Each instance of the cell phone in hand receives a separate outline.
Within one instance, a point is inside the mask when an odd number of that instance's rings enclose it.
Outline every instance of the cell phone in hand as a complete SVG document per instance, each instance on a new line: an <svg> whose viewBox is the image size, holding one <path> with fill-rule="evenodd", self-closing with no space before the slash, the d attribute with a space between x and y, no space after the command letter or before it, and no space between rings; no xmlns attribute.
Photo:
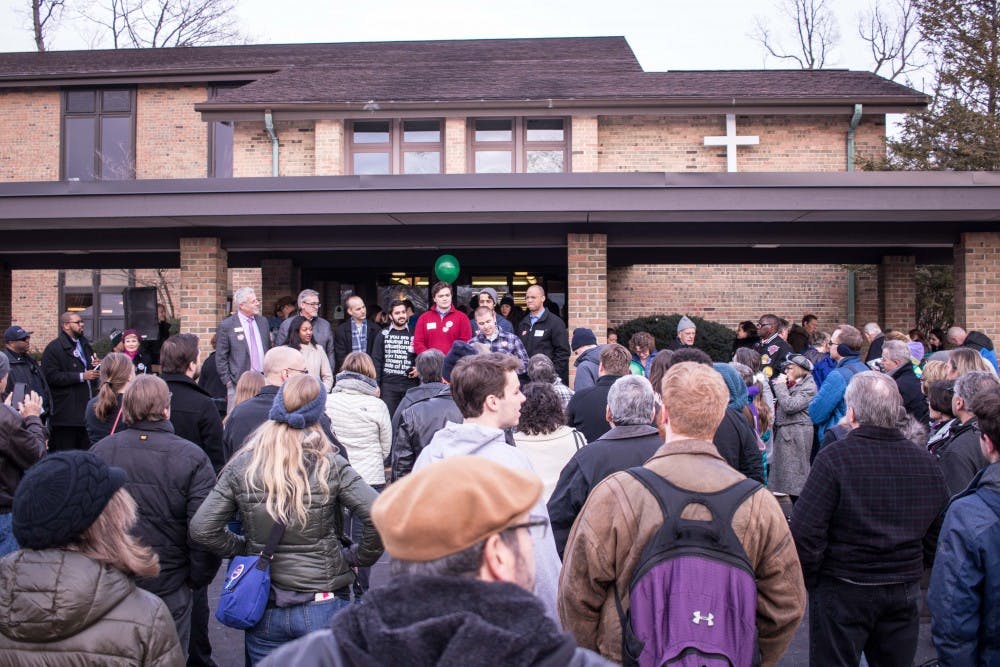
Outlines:
<svg viewBox="0 0 1000 667"><path fill-rule="evenodd" d="M17 410L19 405L23 403L24 401L26 390L26 383L15 383L12 393L11 403L11 407Z"/></svg>

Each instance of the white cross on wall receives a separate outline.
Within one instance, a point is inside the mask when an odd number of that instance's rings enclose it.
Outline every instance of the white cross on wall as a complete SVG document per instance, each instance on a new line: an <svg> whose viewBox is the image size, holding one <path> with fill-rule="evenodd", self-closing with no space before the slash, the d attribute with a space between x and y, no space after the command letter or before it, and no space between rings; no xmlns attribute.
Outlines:
<svg viewBox="0 0 1000 667"><path fill-rule="evenodd" d="M726 114L726 136L706 136L704 139L704 146L725 146L727 153L727 172L738 172L736 147L742 145L757 145L759 142L759 136L755 135L743 136L737 136L736 131L736 121L735 114Z"/></svg>

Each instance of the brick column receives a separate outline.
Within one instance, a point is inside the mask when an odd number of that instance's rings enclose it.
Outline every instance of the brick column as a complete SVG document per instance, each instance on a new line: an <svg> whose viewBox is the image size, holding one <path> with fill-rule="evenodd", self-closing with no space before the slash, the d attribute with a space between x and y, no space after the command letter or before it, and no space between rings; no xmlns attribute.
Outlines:
<svg viewBox="0 0 1000 667"><path fill-rule="evenodd" d="M445 143L444 172L448 174L461 174L467 172L467 149L466 140L467 126L465 117L455 117L445 119Z"/></svg>
<svg viewBox="0 0 1000 667"><path fill-rule="evenodd" d="M571 162L571 172L599 172L598 144L598 122L596 117L585 117L573 116L571 126L572 155Z"/></svg>
<svg viewBox="0 0 1000 667"><path fill-rule="evenodd" d="M607 302L607 236L603 234L582 234L570 233L567 239L568 283L567 307L569 312L568 325L570 339L574 328L583 327L593 330L599 342L605 340L608 317ZM571 386L575 377L574 354L570 361Z"/></svg>
<svg viewBox="0 0 1000 667"><path fill-rule="evenodd" d="M346 173L344 166L344 121L335 119L329 120L316 120L315 125L315 158L314 175L342 175Z"/></svg>
<svg viewBox="0 0 1000 667"><path fill-rule="evenodd" d="M982 331L995 340L1000 332L1000 276L997 272L997 264L1000 259L1000 232L962 233L959 244L955 246L954 281L954 306L955 324L970 330Z"/></svg>
<svg viewBox="0 0 1000 667"><path fill-rule="evenodd" d="M275 302L280 298L287 295L296 298L300 289L295 278L297 272L291 259L281 258L275 259L263 259L261 263L261 293L259 297L262 305L262 312L267 318L272 316Z"/></svg>
<svg viewBox="0 0 1000 667"><path fill-rule="evenodd" d="M12 300L12 271L10 267L0 262L0 325L4 330L12 324L13 317Z"/></svg>
<svg viewBox="0 0 1000 667"><path fill-rule="evenodd" d="M915 257L911 255L891 255L884 256L878 270L879 322L884 331L891 329L906 332L916 325L916 286Z"/></svg>
<svg viewBox="0 0 1000 667"><path fill-rule="evenodd" d="M220 321L230 314L226 312L227 286L227 251L222 248L219 238L208 237L204 238L180 238L180 255L181 273L179 318L181 332L198 334L201 350L206 354L211 350L210 341Z"/></svg>

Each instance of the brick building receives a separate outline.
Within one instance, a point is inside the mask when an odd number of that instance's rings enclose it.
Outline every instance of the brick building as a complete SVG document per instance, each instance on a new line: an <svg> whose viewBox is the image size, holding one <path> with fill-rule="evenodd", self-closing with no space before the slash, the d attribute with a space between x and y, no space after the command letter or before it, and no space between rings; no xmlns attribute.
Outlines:
<svg viewBox="0 0 1000 667"><path fill-rule="evenodd" d="M915 319L913 277L917 263L955 263L957 322L996 335L1000 286L989 264L1000 248L996 226L1000 181L994 174L853 172L855 161L884 152L886 115L924 109L927 96L869 73L839 70L797 71L644 72L622 37L296 45L0 54L0 231L0 320L34 328L37 347L55 334L58 311L78 309L98 336L121 323L120 293L126 285L157 285L186 329L207 338L228 308L226 299L240 284L258 286L266 314L275 299L309 285L321 292L324 315L335 320L348 293L381 302L403 293L425 299L435 257L447 251L460 259L459 297L489 284L520 299L528 285L539 281L566 310L570 326L591 326L601 338L606 326L646 314L684 312L731 324L770 310L793 318L814 311L825 328L845 319L908 328Z"/></svg>

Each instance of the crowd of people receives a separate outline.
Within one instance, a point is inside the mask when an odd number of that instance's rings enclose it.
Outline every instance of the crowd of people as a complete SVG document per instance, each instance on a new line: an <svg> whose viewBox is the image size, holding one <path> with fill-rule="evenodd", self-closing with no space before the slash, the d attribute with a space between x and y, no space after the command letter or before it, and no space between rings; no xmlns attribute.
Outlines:
<svg viewBox="0 0 1000 667"><path fill-rule="evenodd" d="M467 314L455 307L451 284L434 284L430 309L419 314L403 299L371 318L363 298L351 296L339 327L321 317L317 291L279 300L269 321L253 289L236 290L233 313L216 328L213 353L202 362L198 336L179 332L147 347L133 329L121 333L103 359L95 354L78 313L68 312L38 362L30 353L31 332L16 324L5 331L0 368L0 599L0 664L212 665L207 588L229 558L270 553L270 591L263 617L243 632L249 665L492 664L655 664L714 654L737 664L774 665L785 652L808 608L811 664L911 665L916 654L921 599L931 611L933 642L943 665L993 664L999 657L1000 549L1000 385L992 341L980 331L899 332L840 324L824 333L812 314L793 325L773 313L738 324L731 360L715 361L699 348L697 326L686 316L661 350L650 332L634 332L624 346L613 329L604 343L585 327L570 332L540 285L527 288L524 314L487 287ZM391 580L373 588L370 569L387 551Z"/></svg>

